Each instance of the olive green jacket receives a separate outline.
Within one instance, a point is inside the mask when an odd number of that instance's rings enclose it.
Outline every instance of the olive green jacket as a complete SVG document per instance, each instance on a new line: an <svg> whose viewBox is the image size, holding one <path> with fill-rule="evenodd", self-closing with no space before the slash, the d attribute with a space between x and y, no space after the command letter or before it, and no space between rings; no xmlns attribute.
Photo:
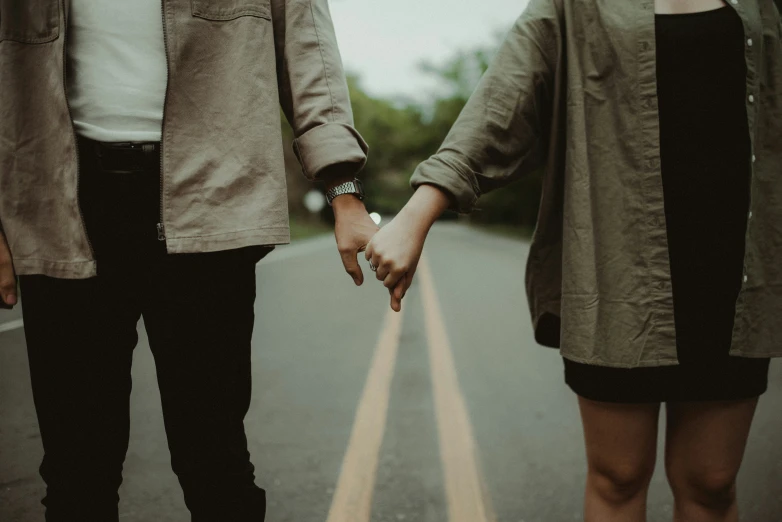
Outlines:
<svg viewBox="0 0 782 522"><path fill-rule="evenodd" d="M451 193L456 211L469 212L482 194L544 166L545 173L540 212L527 263L527 291L536 339L542 345L561 348L562 355L574 361L613 367L642 367L678 364L660 157L659 118L657 107L654 0L533 0L518 20L438 153L420 165L411 180L413 187L430 183ZM731 355L751 357L782 356L782 47L780 15L772 0L728 0L743 20L746 36L746 105L752 148L751 210L746 235L745 277L736 306Z"/></svg>
<svg viewBox="0 0 782 522"><path fill-rule="evenodd" d="M349 96L327 0L162 0L161 19L164 28L168 75L162 134L160 219L169 253L202 252L289 242L286 184L280 122L280 104L295 132L295 151L307 176L314 179L327 167L341 163L357 171L365 164L367 145L354 128ZM94 257L83 224L77 198L79 174L74 131L65 92L65 55L70 0L0 0L0 218L18 274L41 274L64 278L86 278L96 274Z"/></svg>

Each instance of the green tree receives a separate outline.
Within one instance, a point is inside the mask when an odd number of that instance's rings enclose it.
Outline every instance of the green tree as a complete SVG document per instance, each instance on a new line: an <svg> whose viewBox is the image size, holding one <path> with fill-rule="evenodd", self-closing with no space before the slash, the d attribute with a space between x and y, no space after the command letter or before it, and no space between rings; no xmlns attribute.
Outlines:
<svg viewBox="0 0 782 522"><path fill-rule="evenodd" d="M396 213L413 193L409 187L409 177L418 164L436 152L467 102L475 87L489 65L500 40L498 35L497 44L455 53L451 59L442 64L423 63L419 66L423 72L436 78L441 89L426 103L385 99L373 96L364 90L358 77L353 75L348 78L356 127L370 146L369 159L362 177L366 180L367 205L370 210L386 214ZM485 195L480 201L478 210L469 218L476 223L509 225L519 230L529 230L534 227L538 210L542 174L538 173L518 182L507 188ZM313 186L303 178L291 150L292 132L286 124L283 132L286 143L286 163L289 173L288 177L291 214L302 219L310 219L302 203L303 195ZM328 221L332 216L326 208L320 218Z"/></svg>

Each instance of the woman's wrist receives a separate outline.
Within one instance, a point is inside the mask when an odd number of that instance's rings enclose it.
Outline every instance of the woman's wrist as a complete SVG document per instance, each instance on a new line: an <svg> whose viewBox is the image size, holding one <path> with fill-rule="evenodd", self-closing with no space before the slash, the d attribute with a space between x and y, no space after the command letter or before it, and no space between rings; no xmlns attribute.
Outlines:
<svg viewBox="0 0 782 522"><path fill-rule="evenodd" d="M419 187L400 213L404 215L404 218L409 219L418 227L422 228L424 232L428 231L434 223L440 216L450 205L450 197L444 190L432 185L424 184Z"/></svg>

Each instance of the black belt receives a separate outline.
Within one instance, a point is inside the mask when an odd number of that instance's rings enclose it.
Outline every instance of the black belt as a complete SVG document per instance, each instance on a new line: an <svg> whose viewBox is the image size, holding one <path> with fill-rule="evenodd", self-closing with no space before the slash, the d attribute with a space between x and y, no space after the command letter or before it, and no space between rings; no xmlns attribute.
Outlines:
<svg viewBox="0 0 782 522"><path fill-rule="evenodd" d="M160 154L160 142L102 142L79 136L80 146L84 152L94 155L103 170L125 172L151 169L158 165Z"/></svg>

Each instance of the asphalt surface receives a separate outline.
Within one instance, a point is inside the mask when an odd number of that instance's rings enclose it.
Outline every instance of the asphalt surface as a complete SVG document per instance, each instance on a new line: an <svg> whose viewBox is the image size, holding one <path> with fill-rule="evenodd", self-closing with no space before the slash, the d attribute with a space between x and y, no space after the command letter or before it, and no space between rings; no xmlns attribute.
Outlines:
<svg viewBox="0 0 782 522"><path fill-rule="evenodd" d="M576 397L563 383L561 359L556 351L537 346L533 340L523 286L527 244L446 223L433 229L425 255L431 274L422 273L408 294L398 330L394 330L384 289L372 279L357 289L344 273L330 237L279 249L259 264L254 347L254 396L246 423L258 484L268 490L268 522L424 522L560 522L581 520L585 461ZM0 329L0 522L42 522L43 484L37 473L42 452L30 390L23 329ZM120 506L122 522L183 522L189 520L175 476L171 472L152 358L141 323L133 370L132 429ZM769 392L762 397L738 485L743 521L782 522L782 362L773 361ZM671 521L672 503L660 461L650 491L649 522ZM0 324L18 320L18 312L2 312ZM479 503L478 515L464 516Z"/></svg>

